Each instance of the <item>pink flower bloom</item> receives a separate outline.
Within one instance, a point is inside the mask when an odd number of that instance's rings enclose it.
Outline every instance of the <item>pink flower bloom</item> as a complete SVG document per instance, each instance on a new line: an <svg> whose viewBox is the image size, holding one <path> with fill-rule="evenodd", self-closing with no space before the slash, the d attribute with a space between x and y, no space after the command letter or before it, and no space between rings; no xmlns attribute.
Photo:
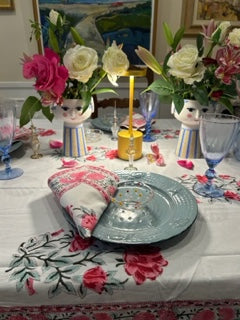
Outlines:
<svg viewBox="0 0 240 320"><path fill-rule="evenodd" d="M107 273L103 270L101 266L96 266L98 267L95 267L86 271L83 276L83 282L84 286L90 289L95 291L100 294L101 294L104 288L104 286L107 280Z"/></svg>
<svg viewBox="0 0 240 320"><path fill-rule="evenodd" d="M232 176L228 175L219 174L219 177L225 180L228 180L232 178L230 177Z"/></svg>
<svg viewBox="0 0 240 320"><path fill-rule="evenodd" d="M196 175L196 177L199 183L200 183L204 184L208 182L208 178L204 175L205 176L200 175Z"/></svg>
<svg viewBox="0 0 240 320"><path fill-rule="evenodd" d="M106 158L113 159L118 158L118 150L116 149L117 150L112 150L106 151L105 156Z"/></svg>
<svg viewBox="0 0 240 320"><path fill-rule="evenodd" d="M208 310L204 310L197 313L197 314L193 316L192 320L216 320L214 311Z"/></svg>
<svg viewBox="0 0 240 320"><path fill-rule="evenodd" d="M74 160L66 160L62 158L61 160L62 162L62 167L66 168L70 168L74 167L78 165L78 161L73 159Z"/></svg>
<svg viewBox="0 0 240 320"><path fill-rule="evenodd" d="M126 273L132 276L137 284L140 285L147 279L155 280L163 271L163 266L167 266L168 262L162 256L159 249L153 247L149 248L145 248L141 248L131 249L127 251L124 256L125 266L124 266Z"/></svg>
<svg viewBox="0 0 240 320"><path fill-rule="evenodd" d="M49 102L58 102L62 95L65 89L65 85L68 78L68 71L65 66L60 66L60 58L55 52L48 48L45 48L45 55L35 54L32 58L25 56L23 67L23 76L27 79L36 78L35 89L43 94L43 100L45 99L47 101L47 105L49 105Z"/></svg>
<svg viewBox="0 0 240 320"><path fill-rule="evenodd" d="M63 142L59 140L50 140L49 143L50 148L53 149L58 149L62 147L63 146Z"/></svg>
<svg viewBox="0 0 240 320"><path fill-rule="evenodd" d="M232 77L238 75L236 74L240 74L240 51L234 47L230 45L227 46L219 49L216 54L216 59L218 63L219 67L217 68L215 72L215 76L219 79L221 79L225 84L230 85L232 82Z"/></svg>
<svg viewBox="0 0 240 320"><path fill-rule="evenodd" d="M90 230L93 230L97 222L97 218L96 215L92 214L93 215L88 214L85 214L82 219L81 224L82 227Z"/></svg>
<svg viewBox="0 0 240 320"><path fill-rule="evenodd" d="M87 155L86 160L92 161L96 161L97 160L96 156L92 155L89 156L88 157Z"/></svg>
<svg viewBox="0 0 240 320"><path fill-rule="evenodd" d="M48 136L56 134L56 131L55 131L51 129L47 129L49 130L45 130L39 133L40 136Z"/></svg>
<svg viewBox="0 0 240 320"><path fill-rule="evenodd" d="M192 161L190 160L178 160L177 163L181 166L187 169L192 170L194 167L194 165Z"/></svg>
<svg viewBox="0 0 240 320"><path fill-rule="evenodd" d="M105 313L95 313L94 315L94 319L97 320L113 320L113 319L109 314Z"/></svg>
<svg viewBox="0 0 240 320"><path fill-rule="evenodd" d="M25 284L29 295L32 295L36 293L36 292L33 286L34 282L34 279L30 277L26 280L26 283Z"/></svg>
<svg viewBox="0 0 240 320"><path fill-rule="evenodd" d="M56 231L51 233L51 236L54 236L52 237L57 236L63 232L64 232L64 231L63 227L62 229L60 229Z"/></svg>
<svg viewBox="0 0 240 320"><path fill-rule="evenodd" d="M177 320L177 318L174 313L173 311L169 310L162 310L164 309L160 310L158 313L159 317L160 320Z"/></svg>
<svg viewBox="0 0 240 320"><path fill-rule="evenodd" d="M86 239L82 238L79 234L75 234L75 236L70 245L69 250L70 252L81 251L79 250L84 250L91 246L93 242L93 239L91 238Z"/></svg>
<svg viewBox="0 0 240 320"><path fill-rule="evenodd" d="M152 313L148 312L141 312L137 314L133 317L133 320L154 320L156 319L154 315Z"/></svg>
<svg viewBox="0 0 240 320"><path fill-rule="evenodd" d="M240 201L240 195L237 193L236 193L228 190L224 192L224 196L227 198L235 200Z"/></svg>

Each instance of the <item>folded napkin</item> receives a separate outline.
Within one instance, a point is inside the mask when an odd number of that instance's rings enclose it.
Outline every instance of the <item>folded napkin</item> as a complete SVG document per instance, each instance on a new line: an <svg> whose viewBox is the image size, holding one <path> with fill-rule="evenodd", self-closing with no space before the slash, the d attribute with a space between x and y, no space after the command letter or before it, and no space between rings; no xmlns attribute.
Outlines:
<svg viewBox="0 0 240 320"><path fill-rule="evenodd" d="M86 165L83 166L71 168L55 173L48 180L48 185L59 201L61 205L71 217L79 233L82 237L87 238L91 236L93 230L105 209L110 201L110 197L114 195L119 181L119 177L116 174L101 167Z"/></svg>
<svg viewBox="0 0 240 320"><path fill-rule="evenodd" d="M145 130L146 121L142 115L138 113L134 113L133 116L132 120L133 124L132 124L134 129L139 130ZM129 116L127 116L124 121L119 125L123 128L124 128L128 129L129 125Z"/></svg>

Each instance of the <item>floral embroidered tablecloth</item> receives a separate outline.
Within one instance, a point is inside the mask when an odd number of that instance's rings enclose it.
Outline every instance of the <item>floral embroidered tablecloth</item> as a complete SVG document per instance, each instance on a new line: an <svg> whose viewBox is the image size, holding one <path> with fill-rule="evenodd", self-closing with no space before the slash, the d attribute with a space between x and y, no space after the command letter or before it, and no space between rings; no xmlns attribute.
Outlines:
<svg viewBox="0 0 240 320"><path fill-rule="evenodd" d="M62 209L47 185L48 177L63 168L65 164L72 164L70 159L63 159L58 151L50 148L49 141L53 139L61 139L61 124L53 123L54 132L48 131L40 137L41 149L44 157L38 160L30 159L31 151L28 142L12 156L12 165L23 168L24 173L21 178L4 182L0 180L0 226L1 230L0 239L0 319L24 320L35 319L110 320L118 319L139 320L172 319L220 319L239 319L240 287L239 283L240 269L240 173L240 163L232 157L227 157L217 169L218 173L217 182L225 187L224 197L220 199L209 199L194 194L193 186L197 181L204 182L205 163L203 159L193 159L194 167L190 170L179 166L175 155L176 139L162 138L157 139L161 153L165 160L165 166L159 166L154 162L149 162L146 155L152 152L149 143L143 143L143 157L135 163L139 171L152 172L167 176L178 181L192 192L198 202L198 217L190 228L172 239L147 245L143 244L136 246L105 243L97 239L82 239L68 223L64 217ZM121 170L126 166L126 162L116 158L117 142L112 141L109 134L103 136L102 140L89 146L89 158L75 160L78 164L87 163L106 167L111 170ZM168 120L165 124L172 130L177 130L175 121ZM51 129L51 125L42 120L38 124L40 128ZM161 122L155 124L161 129Z"/></svg>

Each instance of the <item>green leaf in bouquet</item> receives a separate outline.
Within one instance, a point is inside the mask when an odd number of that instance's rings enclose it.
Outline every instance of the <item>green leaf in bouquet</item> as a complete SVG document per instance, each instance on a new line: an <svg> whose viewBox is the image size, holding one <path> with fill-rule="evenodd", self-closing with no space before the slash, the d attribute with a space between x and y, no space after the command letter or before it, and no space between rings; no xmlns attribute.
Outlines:
<svg viewBox="0 0 240 320"><path fill-rule="evenodd" d="M204 86L202 87L198 87L194 89L193 89L192 93L194 97L201 105L206 106L208 105L209 101L208 93L205 87Z"/></svg>
<svg viewBox="0 0 240 320"><path fill-rule="evenodd" d="M232 104L230 100L224 97L222 97L217 101L226 107L231 114L234 114L234 109Z"/></svg>
<svg viewBox="0 0 240 320"><path fill-rule="evenodd" d="M172 45L173 50L176 51L177 48L184 34L185 30L185 28L184 27L180 27L177 31L174 37Z"/></svg>
<svg viewBox="0 0 240 320"><path fill-rule="evenodd" d="M165 37L169 46L172 47L172 46L174 42L174 38L171 30L166 22L163 22L163 29Z"/></svg>
<svg viewBox="0 0 240 320"><path fill-rule="evenodd" d="M114 89L108 88L99 88L101 89L97 89L92 92L92 95L95 95L105 93L112 93L116 95L118 95L118 94Z"/></svg>
<svg viewBox="0 0 240 320"><path fill-rule="evenodd" d="M48 31L49 37L49 42L50 46L56 53L60 53L60 51L58 41L56 36L54 32L50 27L49 29L49 33Z"/></svg>
<svg viewBox="0 0 240 320"><path fill-rule="evenodd" d="M174 93L174 89L171 83L162 78L160 78L156 80L147 88L147 90L151 90L156 93L160 95L161 96L168 96Z"/></svg>
<svg viewBox="0 0 240 320"><path fill-rule="evenodd" d="M42 112L45 117L51 122L52 122L52 119L53 121L54 116L53 112L52 112L50 107L42 107Z"/></svg>
<svg viewBox="0 0 240 320"><path fill-rule="evenodd" d="M72 37L76 44L83 45L85 44L85 41L83 39L74 27L71 27L70 29Z"/></svg>
<svg viewBox="0 0 240 320"><path fill-rule="evenodd" d="M183 108L184 104L184 100L182 96L175 94L173 94L172 99L172 100L174 104L178 114L180 114Z"/></svg>
<svg viewBox="0 0 240 320"><path fill-rule="evenodd" d="M40 111L42 109L42 105L39 99L34 96L29 96L25 101L23 105L21 110L20 121L20 127L24 126L25 125L29 122L30 122L36 112Z"/></svg>

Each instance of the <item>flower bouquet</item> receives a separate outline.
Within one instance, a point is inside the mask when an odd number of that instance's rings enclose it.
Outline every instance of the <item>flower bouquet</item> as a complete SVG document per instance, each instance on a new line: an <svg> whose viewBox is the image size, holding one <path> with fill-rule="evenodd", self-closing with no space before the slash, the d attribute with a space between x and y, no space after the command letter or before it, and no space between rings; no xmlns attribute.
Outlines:
<svg viewBox="0 0 240 320"><path fill-rule="evenodd" d="M129 67L129 62L127 56L122 50L122 45L118 45L114 42L105 51L102 57L100 65L97 50L85 46L84 41L76 29L70 25L65 16L54 10L51 10L47 19L49 23L48 28L49 43L48 48L45 48L44 54L34 54L31 58L24 53L23 64L23 76L27 79L35 78L36 81L34 86L40 97L29 96L25 101L22 107L20 118L20 128L28 123L33 117L36 112L41 111L48 120L52 121L54 115L51 110L52 105L61 106L64 99L82 99L83 103L82 114L86 111L93 95L108 92L116 93L113 88L97 88L101 81L107 76L113 86L117 86L117 80ZM36 39L38 40L42 32L42 28L40 24L32 21L31 26ZM63 34L69 34L73 40L73 46L67 47L63 40Z"/></svg>
<svg viewBox="0 0 240 320"><path fill-rule="evenodd" d="M182 47L180 43L184 34L184 28L181 26L174 36L167 23L162 24L166 40L171 49L166 56L163 63L159 63L153 55L146 49L139 46L136 52L143 62L155 73L160 76L145 90L151 90L157 93L162 99L169 97L173 102L178 113L180 113L184 105L184 99L190 99L197 100L202 106L207 106L209 102L217 102L225 106L231 114L233 110L232 102L237 99L238 95L236 84L240 77L240 29L234 28L229 32L231 25L226 21L217 25L212 19L207 26L203 26L203 31L196 38L196 45L192 44L187 44Z"/></svg>

